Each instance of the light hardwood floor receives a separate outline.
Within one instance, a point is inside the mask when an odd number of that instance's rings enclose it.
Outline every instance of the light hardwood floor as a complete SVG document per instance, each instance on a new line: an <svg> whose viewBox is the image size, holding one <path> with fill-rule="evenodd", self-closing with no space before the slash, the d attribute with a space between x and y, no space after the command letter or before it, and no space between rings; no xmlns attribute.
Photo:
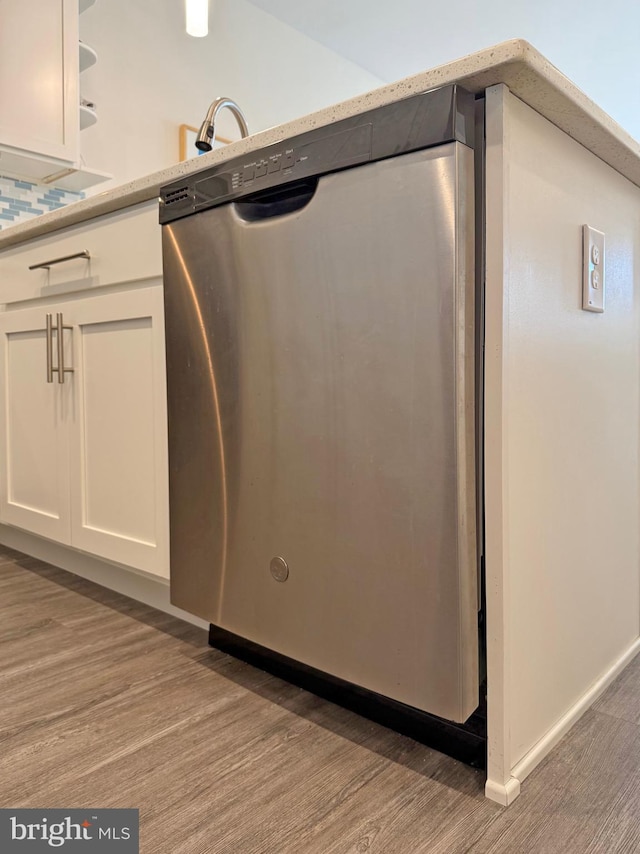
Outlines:
<svg viewBox="0 0 640 854"><path fill-rule="evenodd" d="M483 798L483 774L208 647L205 632L63 571L0 547L0 807L139 807L143 854L382 854L610 854L640 851L640 660L636 660L524 784L521 796L507 811Z"/></svg>

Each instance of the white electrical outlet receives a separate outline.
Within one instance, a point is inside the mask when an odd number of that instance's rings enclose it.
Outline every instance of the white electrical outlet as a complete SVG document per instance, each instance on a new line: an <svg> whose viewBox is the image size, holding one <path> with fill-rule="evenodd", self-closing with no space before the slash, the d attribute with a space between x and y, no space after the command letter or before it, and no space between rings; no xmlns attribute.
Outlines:
<svg viewBox="0 0 640 854"><path fill-rule="evenodd" d="M584 224L583 229L583 300L582 309L600 313L604 312L605 294L605 276L604 272L605 250L605 234Z"/></svg>

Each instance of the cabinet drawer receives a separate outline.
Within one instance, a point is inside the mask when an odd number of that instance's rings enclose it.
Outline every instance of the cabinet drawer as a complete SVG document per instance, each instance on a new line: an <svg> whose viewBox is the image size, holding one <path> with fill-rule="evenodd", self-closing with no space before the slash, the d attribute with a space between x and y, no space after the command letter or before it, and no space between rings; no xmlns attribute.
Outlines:
<svg viewBox="0 0 640 854"><path fill-rule="evenodd" d="M0 304L56 295L71 290L87 289L159 276L162 274L161 231L158 221L157 201L155 200L81 223L32 240L0 253ZM30 266L77 254L87 249L91 258L77 258L53 265L48 269L29 270Z"/></svg>

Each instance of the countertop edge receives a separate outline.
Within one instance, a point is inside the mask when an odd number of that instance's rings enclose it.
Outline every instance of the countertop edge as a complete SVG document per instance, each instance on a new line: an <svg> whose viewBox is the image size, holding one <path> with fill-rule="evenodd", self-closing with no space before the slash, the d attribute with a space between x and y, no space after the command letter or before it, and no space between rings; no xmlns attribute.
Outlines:
<svg viewBox="0 0 640 854"><path fill-rule="evenodd" d="M326 124L426 90L456 82L475 93L497 84L505 84L511 92L636 185L640 186L640 145L621 127L531 45L523 39L514 39L392 83L287 123L265 130L204 155L174 165L22 224L0 231L0 250L88 220L157 198L161 186L233 157L247 153L322 124Z"/></svg>

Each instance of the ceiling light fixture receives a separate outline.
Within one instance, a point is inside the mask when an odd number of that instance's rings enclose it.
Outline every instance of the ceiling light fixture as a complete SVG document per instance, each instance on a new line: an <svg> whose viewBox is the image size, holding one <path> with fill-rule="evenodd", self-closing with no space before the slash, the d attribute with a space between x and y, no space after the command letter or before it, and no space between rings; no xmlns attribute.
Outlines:
<svg viewBox="0 0 640 854"><path fill-rule="evenodd" d="M208 0L185 0L186 20L186 31L188 35L195 37L204 37L208 35Z"/></svg>

